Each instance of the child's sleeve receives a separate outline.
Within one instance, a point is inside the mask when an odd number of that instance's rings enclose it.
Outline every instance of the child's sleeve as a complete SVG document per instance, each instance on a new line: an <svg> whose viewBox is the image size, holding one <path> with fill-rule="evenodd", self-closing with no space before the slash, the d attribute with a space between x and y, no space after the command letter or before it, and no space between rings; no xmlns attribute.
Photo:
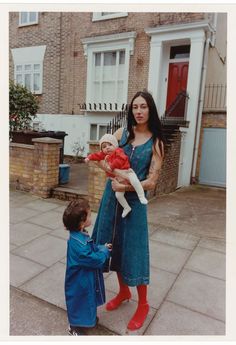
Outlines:
<svg viewBox="0 0 236 345"><path fill-rule="evenodd" d="M93 268L102 268L102 267L105 262L110 256L110 252L107 247L103 246L99 246L99 250L98 251L94 251L90 248L86 248L82 253L80 253L78 260L78 265L82 267Z"/></svg>
<svg viewBox="0 0 236 345"><path fill-rule="evenodd" d="M89 154L87 158L90 160L95 161L99 161L104 160L105 156L106 155L102 152L99 152L95 153Z"/></svg>
<svg viewBox="0 0 236 345"><path fill-rule="evenodd" d="M112 170L117 169L129 168L129 159L127 155L126 155L122 149L117 149L116 151L116 155L114 160L113 161L109 163L110 167ZM124 166L128 165L127 166L127 167Z"/></svg>

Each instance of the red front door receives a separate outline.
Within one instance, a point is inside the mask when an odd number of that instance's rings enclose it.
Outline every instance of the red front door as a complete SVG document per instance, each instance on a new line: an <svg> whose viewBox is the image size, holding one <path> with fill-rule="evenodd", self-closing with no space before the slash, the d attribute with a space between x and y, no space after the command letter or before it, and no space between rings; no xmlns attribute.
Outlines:
<svg viewBox="0 0 236 345"><path fill-rule="evenodd" d="M175 99L178 93L183 90L186 91L187 87L188 67L188 62L178 62L174 63L170 63L169 66L168 86L167 91L167 96L166 109L169 109L168 108ZM182 117L184 116L184 102L181 103L176 109L176 110L172 112L171 116Z"/></svg>

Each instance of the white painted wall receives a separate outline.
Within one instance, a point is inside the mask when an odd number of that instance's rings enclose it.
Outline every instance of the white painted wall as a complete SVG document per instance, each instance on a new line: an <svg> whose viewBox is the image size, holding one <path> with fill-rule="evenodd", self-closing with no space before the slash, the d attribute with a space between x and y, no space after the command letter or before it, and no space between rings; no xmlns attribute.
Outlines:
<svg viewBox="0 0 236 345"><path fill-rule="evenodd" d="M75 141L80 141L85 147L84 157L89 153L89 147L88 142L90 138L90 124L103 124L107 125L114 116L114 114L100 114L78 115L56 114L38 114L34 121L40 121L41 125L45 130L60 131L64 131L68 134L65 138L64 149L64 155L74 155L72 148Z"/></svg>

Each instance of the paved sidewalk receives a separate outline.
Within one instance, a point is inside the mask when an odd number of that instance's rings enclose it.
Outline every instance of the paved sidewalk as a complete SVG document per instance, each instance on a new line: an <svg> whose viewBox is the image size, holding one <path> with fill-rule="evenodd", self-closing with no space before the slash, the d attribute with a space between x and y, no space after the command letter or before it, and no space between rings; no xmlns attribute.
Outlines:
<svg viewBox="0 0 236 345"><path fill-rule="evenodd" d="M225 190L197 186L182 189L171 194L162 196L150 201L148 208L150 240L150 247L151 281L148 292L148 299L151 307L150 312L142 328L135 332L127 331L126 326L137 306L137 296L136 289L132 287L132 299L128 302L123 303L120 308L112 312L106 311L104 306L99 307L98 312L100 320L99 331L94 330L90 333L102 335L100 327L104 327L104 334L111 333L119 335L225 335ZM62 223L62 214L68 202L54 199L42 199L26 193L11 191L10 196L10 270L10 284L19 291L29 294L60 308L65 314L64 289L66 242L68 234L64 229ZM111 272L105 274L106 295L108 300L116 294L118 288L115 273ZM11 306L11 316L14 311L14 299ZM11 327L10 333L16 335ZM94 223L96 214L92 214ZM24 313L23 302L22 313Z"/></svg>

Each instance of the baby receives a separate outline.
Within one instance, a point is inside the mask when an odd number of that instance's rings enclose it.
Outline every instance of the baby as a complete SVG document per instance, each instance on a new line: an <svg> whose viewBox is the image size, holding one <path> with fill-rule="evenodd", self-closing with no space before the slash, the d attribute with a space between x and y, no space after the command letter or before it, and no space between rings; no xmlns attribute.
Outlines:
<svg viewBox="0 0 236 345"><path fill-rule="evenodd" d="M143 188L136 174L130 167L129 159L123 150L123 149L118 147L118 142L115 136L111 134L106 134L99 140L101 151L97 153L89 154L85 161L86 163L90 161L98 161L105 160L108 166L109 172L107 172L107 176L114 177L114 174L111 172L115 169L120 169L124 174L124 178L127 179L134 188L142 204L147 204L148 202L145 196ZM124 196L125 192L116 192L115 194L117 199L121 205L124 209L122 215L123 219L131 210L131 208L127 202Z"/></svg>

